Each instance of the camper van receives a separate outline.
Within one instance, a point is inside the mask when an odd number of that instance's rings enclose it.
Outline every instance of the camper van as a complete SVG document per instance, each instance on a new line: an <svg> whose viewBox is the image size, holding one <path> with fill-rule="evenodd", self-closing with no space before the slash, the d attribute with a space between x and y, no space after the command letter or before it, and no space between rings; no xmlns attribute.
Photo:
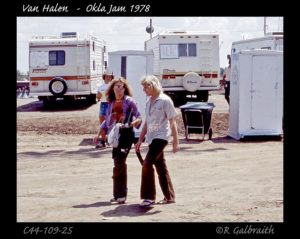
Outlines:
<svg viewBox="0 0 300 239"><path fill-rule="evenodd" d="M153 69L154 73L161 81L164 92L170 96L176 106L182 105L189 101L202 101L206 102L208 99L209 91L221 89L219 84L220 76L219 49L219 35L214 32L199 32L173 31L159 34L145 42L145 51L153 51L154 57Z"/></svg>
<svg viewBox="0 0 300 239"><path fill-rule="evenodd" d="M83 97L87 99L90 103L96 103L97 86L101 83L103 74L105 67L105 59L106 45L105 41L100 40L93 36L87 34L82 36L75 32L65 32L58 36L38 36L33 38L29 43L29 66L30 88L30 96L37 96L39 100L42 100L44 104L49 104L59 98L68 99L75 99Z"/></svg>
<svg viewBox="0 0 300 239"><path fill-rule="evenodd" d="M267 34L263 37L254 38L232 42L232 47L231 54L237 53L238 52L242 50L248 50L261 49L272 50L283 51L283 33L281 32L273 32Z"/></svg>

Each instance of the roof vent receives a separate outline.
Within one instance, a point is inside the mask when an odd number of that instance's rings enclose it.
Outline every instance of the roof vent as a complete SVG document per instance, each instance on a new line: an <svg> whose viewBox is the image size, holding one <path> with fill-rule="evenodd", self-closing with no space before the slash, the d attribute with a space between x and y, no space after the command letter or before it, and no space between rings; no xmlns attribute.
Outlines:
<svg viewBox="0 0 300 239"><path fill-rule="evenodd" d="M174 34L184 34L188 32L185 31L173 31Z"/></svg>
<svg viewBox="0 0 300 239"><path fill-rule="evenodd" d="M62 34L61 32L61 37L64 38L76 38L78 34L76 33L78 32L63 32Z"/></svg>

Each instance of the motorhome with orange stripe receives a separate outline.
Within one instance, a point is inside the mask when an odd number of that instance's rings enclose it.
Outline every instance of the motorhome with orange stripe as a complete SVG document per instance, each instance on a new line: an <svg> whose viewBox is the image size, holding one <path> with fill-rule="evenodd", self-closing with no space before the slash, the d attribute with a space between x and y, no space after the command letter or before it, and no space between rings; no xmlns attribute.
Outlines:
<svg viewBox="0 0 300 239"><path fill-rule="evenodd" d="M150 39L145 42L145 51L153 51L154 55L154 63L153 67L154 73L161 81L164 92L170 96L173 100L176 106L184 104L188 101L202 101L206 102L208 99L209 91L221 89L219 84L220 76L219 49L219 35L215 32L198 32L176 31L167 32L161 33Z"/></svg>
<svg viewBox="0 0 300 239"><path fill-rule="evenodd" d="M84 97L92 103L96 103L97 86L102 82L102 75L105 69L106 47L106 42L88 34L80 35L75 32L66 32L58 36L38 36L29 41L29 66L30 88L30 96L36 96L46 104L54 101L58 98L69 99L74 99Z"/></svg>

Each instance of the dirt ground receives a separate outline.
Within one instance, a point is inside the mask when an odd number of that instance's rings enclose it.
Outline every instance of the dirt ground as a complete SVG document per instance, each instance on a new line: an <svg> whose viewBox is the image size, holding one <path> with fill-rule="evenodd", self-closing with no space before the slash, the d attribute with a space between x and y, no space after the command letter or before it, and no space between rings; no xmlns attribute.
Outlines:
<svg viewBox="0 0 300 239"><path fill-rule="evenodd" d="M141 209L138 205L140 201L139 195L140 185L141 167L133 149L127 159L128 169L128 198L126 204L118 205L110 205L109 200L112 196L112 169L111 148L100 150L95 149L91 139L97 134L98 124L98 112L99 104L89 106L80 101L74 103L70 106L60 102L54 107L46 108L35 98L29 98L17 99L17 222L24 222L283 222L283 140L265 139L242 141L237 141L227 137L228 121L228 106L223 94L219 92L211 95L209 101L215 104L212 116L211 125L213 132L212 140L208 140L207 134L204 141L199 140L201 135L192 135L193 140L187 141L184 136L184 129L179 108L177 121L180 137L180 151L173 155L171 145L167 145L166 154L167 163L176 193L176 203L167 205L155 205L147 210ZM159 185L156 179L157 201L163 198ZM142 147L142 155L146 154L147 146L145 143Z"/></svg>

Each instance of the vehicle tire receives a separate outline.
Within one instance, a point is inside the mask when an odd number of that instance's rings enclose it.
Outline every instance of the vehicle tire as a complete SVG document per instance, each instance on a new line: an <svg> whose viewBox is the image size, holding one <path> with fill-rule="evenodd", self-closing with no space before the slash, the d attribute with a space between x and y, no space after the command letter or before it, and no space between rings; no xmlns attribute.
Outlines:
<svg viewBox="0 0 300 239"><path fill-rule="evenodd" d="M184 89L190 92L194 92L198 90L200 88L201 84L201 78L197 73L193 72L187 72L183 77L182 82L183 80L183 85Z"/></svg>
<svg viewBox="0 0 300 239"><path fill-rule="evenodd" d="M55 77L57 78L52 79L49 84L49 91L54 95L52 96L58 97L62 97L64 95L67 90L67 85L64 79L60 77Z"/></svg>

